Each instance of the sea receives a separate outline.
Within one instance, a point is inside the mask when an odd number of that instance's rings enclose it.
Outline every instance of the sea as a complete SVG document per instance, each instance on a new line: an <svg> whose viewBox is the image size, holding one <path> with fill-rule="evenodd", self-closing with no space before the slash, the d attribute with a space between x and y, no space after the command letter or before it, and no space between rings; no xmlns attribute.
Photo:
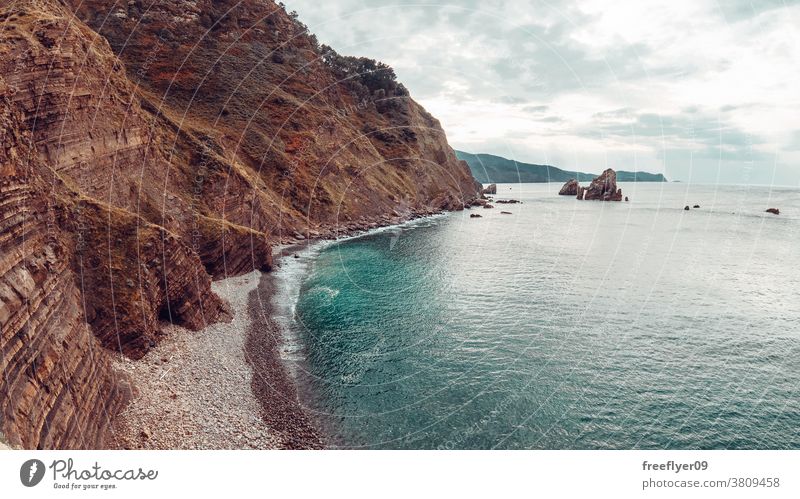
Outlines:
<svg viewBox="0 0 800 499"><path fill-rule="evenodd" d="M298 383L302 405L327 436L329 446L337 448L402 449L800 449L800 189L757 186L726 186L671 183L619 184L630 202L581 201L557 194L561 184L499 184L495 200L517 199L520 203L448 213L334 242L310 244L294 258L285 259L276 276L275 312L286 334L281 356ZM780 216L764 212L771 207L780 208Z"/></svg>

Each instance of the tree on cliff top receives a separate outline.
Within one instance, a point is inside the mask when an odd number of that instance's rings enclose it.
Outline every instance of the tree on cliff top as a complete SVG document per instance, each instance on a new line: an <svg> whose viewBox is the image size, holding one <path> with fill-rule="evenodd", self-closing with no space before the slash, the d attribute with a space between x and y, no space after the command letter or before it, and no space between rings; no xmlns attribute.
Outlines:
<svg viewBox="0 0 800 499"><path fill-rule="evenodd" d="M372 95L381 90L385 93L386 97L405 96L409 95L408 91L402 84L398 82L394 71L388 64L364 57L343 56L327 45L321 45L322 61L331 69L336 77L352 85L365 88Z"/></svg>

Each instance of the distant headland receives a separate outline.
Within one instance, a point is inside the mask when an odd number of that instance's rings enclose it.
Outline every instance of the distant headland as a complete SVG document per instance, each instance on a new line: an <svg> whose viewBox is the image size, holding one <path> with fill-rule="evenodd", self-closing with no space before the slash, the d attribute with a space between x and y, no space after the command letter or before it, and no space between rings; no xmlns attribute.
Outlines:
<svg viewBox="0 0 800 499"><path fill-rule="evenodd" d="M475 179L483 184L496 183L528 183L565 182L571 179L576 179L580 181L592 181L597 175L595 174L563 170L553 166L548 165L528 164L489 154L474 154L461 151L455 151L458 159L466 161ZM666 182L664 175L645 172L634 172L621 170L616 172L618 182Z"/></svg>

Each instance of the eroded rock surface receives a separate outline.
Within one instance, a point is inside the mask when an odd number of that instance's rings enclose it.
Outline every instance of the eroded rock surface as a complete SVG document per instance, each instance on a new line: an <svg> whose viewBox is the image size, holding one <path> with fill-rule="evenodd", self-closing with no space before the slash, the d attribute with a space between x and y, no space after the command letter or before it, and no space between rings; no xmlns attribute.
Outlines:
<svg viewBox="0 0 800 499"><path fill-rule="evenodd" d="M576 179L570 179L563 185L558 194L560 195L564 195L577 196L580 185Z"/></svg>
<svg viewBox="0 0 800 499"><path fill-rule="evenodd" d="M129 388L124 379L111 370L108 356L90 329L83 312L83 296L70 267L71 238L60 226L51 194L52 186L38 173L46 168L30 145L30 136L23 131L22 115L13 111L12 99L15 95L0 75L0 372L0 430L10 446L25 448L96 448L104 445L110 423L126 400Z"/></svg>
<svg viewBox="0 0 800 499"><path fill-rule="evenodd" d="M588 188L586 188L583 200L622 201L622 190L617 188L616 179L616 174L614 170L609 168L591 182Z"/></svg>

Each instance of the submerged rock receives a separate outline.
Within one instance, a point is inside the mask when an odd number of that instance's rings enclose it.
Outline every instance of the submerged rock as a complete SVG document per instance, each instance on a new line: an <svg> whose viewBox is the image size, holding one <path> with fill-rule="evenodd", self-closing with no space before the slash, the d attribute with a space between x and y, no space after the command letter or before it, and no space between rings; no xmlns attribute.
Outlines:
<svg viewBox="0 0 800 499"><path fill-rule="evenodd" d="M501 211L500 213L503 214L510 215L513 213L506 211Z"/></svg>
<svg viewBox="0 0 800 499"><path fill-rule="evenodd" d="M622 201L622 190L617 188L616 179L616 172L609 168L604 171L601 175L594 179L586 190L583 199L588 200L617 201Z"/></svg>
<svg viewBox="0 0 800 499"><path fill-rule="evenodd" d="M770 208L765 211L768 213L772 213L770 214L778 215L780 214L780 210L777 208Z"/></svg>
<svg viewBox="0 0 800 499"><path fill-rule="evenodd" d="M564 184L558 194L561 195L566 195L577 196L580 186L577 179L570 179Z"/></svg>
<svg viewBox="0 0 800 499"><path fill-rule="evenodd" d="M470 218L479 218L483 217L481 215L476 213L472 213L471 215L470 213Z"/></svg>

